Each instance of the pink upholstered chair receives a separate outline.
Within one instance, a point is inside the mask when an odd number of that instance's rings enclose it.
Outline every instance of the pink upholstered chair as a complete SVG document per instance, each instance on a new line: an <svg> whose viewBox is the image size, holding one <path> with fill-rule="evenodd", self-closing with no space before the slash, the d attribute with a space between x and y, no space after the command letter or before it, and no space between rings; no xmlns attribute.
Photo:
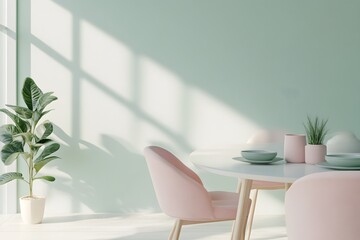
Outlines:
<svg viewBox="0 0 360 240"><path fill-rule="evenodd" d="M328 172L312 174L304 177L295 182L286 193L285 202L286 221L288 237L289 240L356 240L360 239L360 172L356 171L336 171L332 172Z"/></svg>
<svg viewBox="0 0 360 240"><path fill-rule="evenodd" d="M182 163L178 158L168 151L160 147L154 146L149 146L144 149L144 153L157 198L161 209L166 214L177 219L170 235L168 239L178 239L179 237L182 225L220 221L230 220L234 220L236 216L239 194L230 192L209 192L205 189L201 180L198 175ZM248 204L250 207L250 200Z"/></svg>

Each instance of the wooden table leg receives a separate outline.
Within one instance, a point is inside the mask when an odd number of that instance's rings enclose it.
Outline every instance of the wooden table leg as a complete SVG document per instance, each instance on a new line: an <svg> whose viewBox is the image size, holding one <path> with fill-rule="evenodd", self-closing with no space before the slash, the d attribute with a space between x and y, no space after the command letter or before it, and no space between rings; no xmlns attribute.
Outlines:
<svg viewBox="0 0 360 240"><path fill-rule="evenodd" d="M239 193L240 193L241 188L242 180L241 178L238 178L238 180L236 192Z"/></svg>
<svg viewBox="0 0 360 240"><path fill-rule="evenodd" d="M247 215L248 211L247 206L249 202L249 196L252 184L252 180L247 179L243 179L242 181L240 193L238 206L236 218L232 235L232 240L244 240L245 238L245 234L247 219Z"/></svg>

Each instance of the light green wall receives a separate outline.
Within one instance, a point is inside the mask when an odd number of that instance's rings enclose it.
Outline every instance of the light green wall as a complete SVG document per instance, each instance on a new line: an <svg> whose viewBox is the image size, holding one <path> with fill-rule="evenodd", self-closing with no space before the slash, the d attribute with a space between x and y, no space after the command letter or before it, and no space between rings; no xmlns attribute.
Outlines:
<svg viewBox="0 0 360 240"><path fill-rule="evenodd" d="M42 88L55 92L59 99L50 118L57 125L56 134L63 144L61 154L63 159L51 165L48 170L57 175L58 181L51 185L40 185L38 191L49 196L48 212L121 211L157 210L156 201L141 149L148 144L157 144L167 147L185 159L187 154L199 147L221 143L241 143L247 139L253 130L265 128L279 128L298 133L303 132L302 123L308 114L328 118L331 133L347 129L360 136L360 112L358 108L360 83L360 2L355 0L269 1L130 1L60 0L19 1L18 71L19 83L27 76L32 76ZM209 189L233 189L236 180L200 173ZM281 202L281 193L263 197ZM278 206L274 211L281 211ZM263 212L269 211L265 206Z"/></svg>

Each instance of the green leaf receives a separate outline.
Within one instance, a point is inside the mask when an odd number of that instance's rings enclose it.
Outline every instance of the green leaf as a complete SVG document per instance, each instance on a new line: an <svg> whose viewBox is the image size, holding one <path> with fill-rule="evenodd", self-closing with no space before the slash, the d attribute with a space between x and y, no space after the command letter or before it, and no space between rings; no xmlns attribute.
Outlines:
<svg viewBox="0 0 360 240"><path fill-rule="evenodd" d="M32 144L30 148L31 150L34 154L35 156L38 151L42 146L41 144L40 146L36 144L33 145Z"/></svg>
<svg viewBox="0 0 360 240"><path fill-rule="evenodd" d="M40 176L42 177L37 177L33 179L35 180L39 180L40 179L45 180L50 182L54 182L55 181L55 177L51 176Z"/></svg>
<svg viewBox="0 0 360 240"><path fill-rule="evenodd" d="M26 119L31 119L33 114L33 112L27 108L19 106L11 105L5 105L8 107L14 110L21 118Z"/></svg>
<svg viewBox="0 0 360 240"><path fill-rule="evenodd" d="M43 94L40 88L35 84L34 80L28 77L25 80L22 91L23 98L25 103L30 110L35 110L35 107L38 101L38 100Z"/></svg>
<svg viewBox="0 0 360 240"><path fill-rule="evenodd" d="M36 128L36 136L37 136L39 140L46 139L53 131L53 126L51 122L49 121L44 121L43 123Z"/></svg>
<svg viewBox="0 0 360 240"><path fill-rule="evenodd" d="M53 110L49 110L44 112L35 111L34 114L34 125L37 125L38 121L46 114L51 111Z"/></svg>
<svg viewBox="0 0 360 240"><path fill-rule="evenodd" d="M0 185L6 184L7 183L13 180L20 179L24 179L22 174L17 172L10 172L8 173L7 173L0 175Z"/></svg>
<svg viewBox="0 0 360 240"><path fill-rule="evenodd" d="M21 137L21 140L24 142L31 142L33 137L35 136L30 132L26 132L24 133L20 133L13 137Z"/></svg>
<svg viewBox="0 0 360 240"><path fill-rule="evenodd" d="M21 153L17 152L9 155L7 157L3 157L3 152L1 152L2 154L2 161L3 161L5 165L9 165L13 163L14 161L18 159L18 158Z"/></svg>
<svg viewBox="0 0 360 240"><path fill-rule="evenodd" d="M37 173L38 172L39 172L43 166L44 166L51 161L56 160L54 159L59 159L59 157L55 156L51 156L51 157L40 159L36 159L34 162L34 167Z"/></svg>
<svg viewBox="0 0 360 240"><path fill-rule="evenodd" d="M55 152L60 148L60 144L57 143L53 143L45 147L43 151L42 152L39 157L36 158L34 162L38 162L42 159L43 159L51 154Z"/></svg>
<svg viewBox="0 0 360 240"><path fill-rule="evenodd" d="M16 115L12 113L6 109L0 109L0 111L4 113L10 117L12 119L19 131L24 132L26 132L30 127L29 123L26 121L25 121Z"/></svg>
<svg viewBox="0 0 360 240"><path fill-rule="evenodd" d="M5 144L7 144L13 141L14 139L14 135L18 134L19 132L15 125L11 124L7 124L0 127L0 141L4 143Z"/></svg>
<svg viewBox="0 0 360 240"><path fill-rule="evenodd" d="M49 92L44 94L38 99L35 109L36 111L42 112L47 105L56 100L57 100L57 98L56 96L52 96L53 92Z"/></svg>
<svg viewBox="0 0 360 240"><path fill-rule="evenodd" d="M326 127L328 120L322 120L320 121L318 117L315 117L315 119L311 119L308 115L306 124L304 124L305 130L307 135L308 143L309 144L315 145L319 145L323 144L324 139L328 131L326 128Z"/></svg>
<svg viewBox="0 0 360 240"><path fill-rule="evenodd" d="M3 146L2 150L1 151L1 158L3 162L5 165L9 165L17 159L19 155L23 152L23 147L21 142L15 141L14 141Z"/></svg>
<svg viewBox="0 0 360 240"><path fill-rule="evenodd" d="M42 139L37 142L37 143L42 145L48 143L52 142L54 140L48 139Z"/></svg>

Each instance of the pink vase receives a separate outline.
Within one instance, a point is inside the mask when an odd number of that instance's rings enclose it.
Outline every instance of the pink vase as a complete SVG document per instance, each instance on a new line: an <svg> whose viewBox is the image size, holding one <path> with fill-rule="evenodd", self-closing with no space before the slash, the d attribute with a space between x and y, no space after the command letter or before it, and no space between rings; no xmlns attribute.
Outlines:
<svg viewBox="0 0 360 240"><path fill-rule="evenodd" d="M304 163L305 161L305 151L306 139L305 135L291 134L285 134L284 145L284 158L286 162L293 163Z"/></svg>
<svg viewBox="0 0 360 240"><path fill-rule="evenodd" d="M305 162L308 164L316 164L325 161L326 149L327 151L326 145L311 145L309 144L305 146Z"/></svg>

